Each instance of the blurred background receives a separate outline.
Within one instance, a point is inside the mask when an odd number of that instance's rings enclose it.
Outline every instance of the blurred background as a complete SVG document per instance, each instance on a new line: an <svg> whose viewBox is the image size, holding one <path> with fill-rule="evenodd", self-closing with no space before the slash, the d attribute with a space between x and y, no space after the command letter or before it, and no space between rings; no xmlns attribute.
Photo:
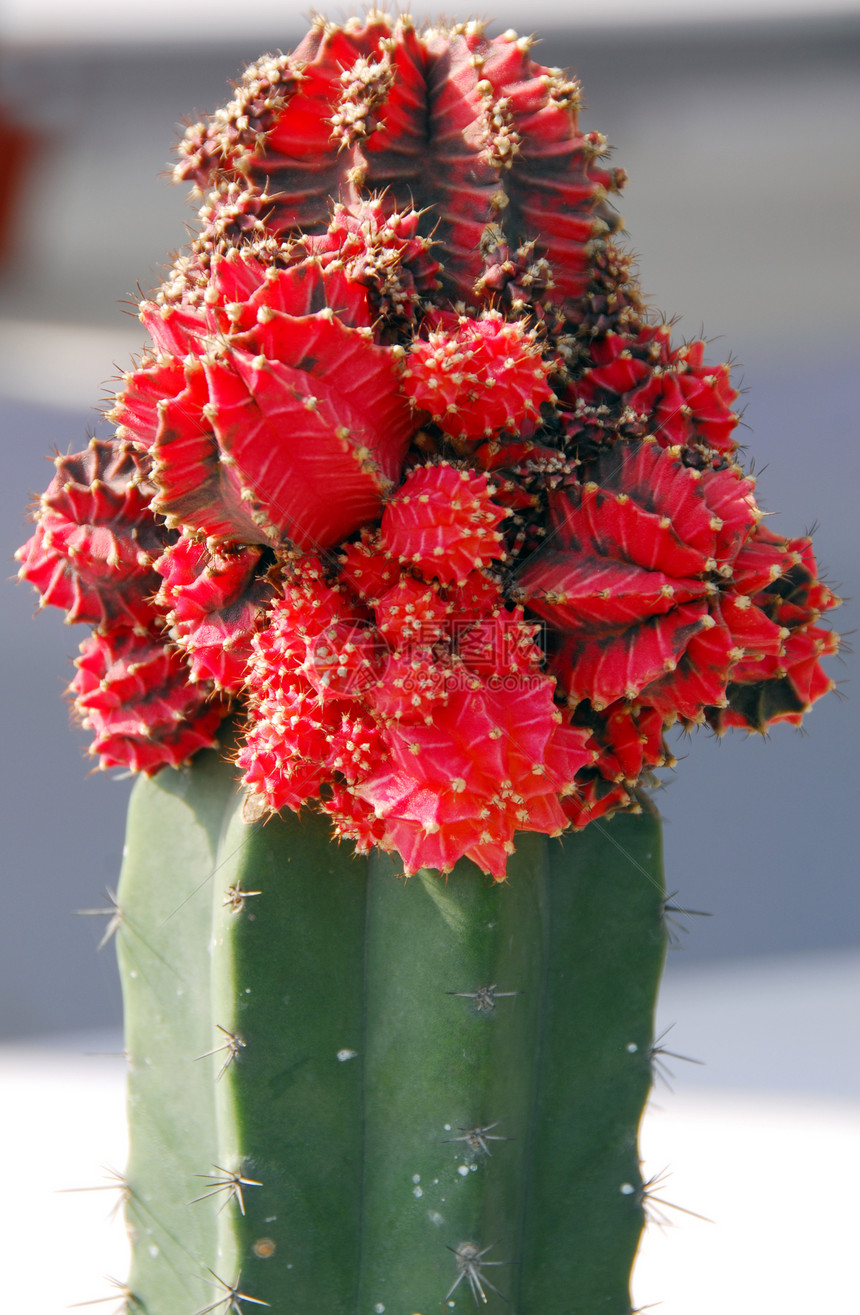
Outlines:
<svg viewBox="0 0 860 1315"><path fill-rule="evenodd" d="M761 503L781 533L800 534L815 524L818 560L847 601L833 622L844 633L857 627L860 384L857 369L860 10L855 2L786 0L604 0L591 6L538 0L519 13L508 0L493 7L501 23L541 32L535 58L574 69L586 89L582 127L605 132L630 180L619 204L653 305L678 320L677 335L709 337L712 360L734 359ZM227 82L264 48L290 48L306 29L306 15L290 0L237 7L218 0L151 0L144 6L105 0L6 0L0 19L0 417L4 455L2 555L11 582L14 550L29 534L23 509L50 479L46 453L77 450L101 424L95 406L143 342L131 302L159 282L167 254L184 243L194 212L166 176L182 124L226 100ZM682 763L657 800L665 820L667 879L680 905L712 916L682 916L660 1011L679 1046L709 1059L708 1071L682 1065L685 1090L742 1089L842 1101L860 1095L856 1034L860 987L860 927L857 663L849 653L829 668L849 698L822 700L800 733L779 726L767 742L735 733L718 742L704 732L675 746ZM105 922L73 911L96 906L117 880L129 783L89 774L84 737L70 731L63 693L80 637L48 609L34 622L34 592L8 584L3 595L3 912L0 951L0 1037L85 1047L81 1033L118 1027L121 1001L110 949L95 953ZM819 1276L815 1302L796 1309L837 1309L836 1291L829 1306ZM761 1301L735 1311L777 1309L775 1294L763 1291ZM775 1122L765 1114L753 1140L761 1148ZM716 1126L703 1105L689 1126Z"/></svg>

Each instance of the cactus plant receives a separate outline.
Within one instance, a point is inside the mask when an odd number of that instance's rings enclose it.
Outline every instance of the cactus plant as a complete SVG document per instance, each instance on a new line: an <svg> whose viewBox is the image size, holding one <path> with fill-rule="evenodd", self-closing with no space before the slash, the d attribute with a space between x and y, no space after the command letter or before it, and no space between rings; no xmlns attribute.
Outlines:
<svg viewBox="0 0 860 1315"><path fill-rule="evenodd" d="M252 64L226 107L186 131L175 175L202 194L199 233L139 312L152 343L124 378L108 416L116 433L57 463L19 569L48 603L91 625L70 690L99 766L137 771L117 918L130 1064L127 1217L135 1249L126 1307L159 1315L250 1309L357 1315L508 1305L523 1315L630 1315L629 1274L646 1211L636 1132L652 1078L654 1004L665 945L659 823L645 790L671 761L665 729L794 726L832 683L820 664L838 642L818 620L839 601L821 581L809 539L783 539L763 527L754 480L740 465L730 367L706 363L704 342L679 343L644 303L610 198L624 185L600 134L580 132L578 83L531 60L531 40L470 23L427 27L375 12L337 26L319 18L297 50Z"/></svg>

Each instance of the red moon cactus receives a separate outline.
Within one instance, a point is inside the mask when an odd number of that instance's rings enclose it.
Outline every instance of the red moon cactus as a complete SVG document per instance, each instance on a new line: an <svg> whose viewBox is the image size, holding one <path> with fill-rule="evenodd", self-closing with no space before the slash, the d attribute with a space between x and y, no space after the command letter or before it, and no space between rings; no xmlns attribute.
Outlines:
<svg viewBox="0 0 860 1315"><path fill-rule="evenodd" d="M675 722L757 730L801 717L832 684L820 665L838 643L819 621L838 601L821 581L808 539L783 540L763 528L754 482L737 461L735 391L727 364L707 364L703 342L673 342L669 325L646 310L630 259L612 238L620 223L610 200L625 183L600 134L579 130L579 85L531 59L531 41L509 33L490 39L476 23L418 29L409 18L373 14L338 27L319 20L295 53L265 57L249 68L229 104L187 131L175 175L203 193L200 233L139 313L153 343L123 382L109 415L117 434L59 462L19 571L51 603L97 628L83 646L72 691L100 764L153 772L209 743L230 706L246 719L236 762L264 809L313 807L330 817L336 836L398 852L408 873L424 865L449 870L464 854L501 880L518 831L558 832L636 803L635 790L671 760L662 733Z"/></svg>

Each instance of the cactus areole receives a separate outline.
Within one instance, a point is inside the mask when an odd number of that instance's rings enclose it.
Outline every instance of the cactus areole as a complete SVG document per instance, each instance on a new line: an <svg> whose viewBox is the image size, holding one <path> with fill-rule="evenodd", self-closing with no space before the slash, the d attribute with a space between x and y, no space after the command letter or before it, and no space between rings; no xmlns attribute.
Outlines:
<svg viewBox="0 0 860 1315"><path fill-rule="evenodd" d="M90 625L70 691L98 766L142 773L133 797L118 917L130 1063L127 1215L135 1249L125 1306L154 1315L271 1309L297 1315L418 1315L483 1306L524 1315L630 1315L629 1276L648 1198L637 1155L637 1128L652 1076L654 999L665 945L658 822L642 791L671 759L663 734L673 724L759 731L800 720L832 683L820 664L838 642L819 620L838 601L820 579L810 541L768 531L738 452L731 372L645 307L613 202L624 182L600 133L580 131L578 82L531 59L531 40L470 23L430 26L375 12L338 25L319 19L294 53L265 56L247 69L225 108L186 130L175 174L202 198L199 233L139 312L150 339L107 413L114 432L61 457L18 560L43 601Z"/></svg>

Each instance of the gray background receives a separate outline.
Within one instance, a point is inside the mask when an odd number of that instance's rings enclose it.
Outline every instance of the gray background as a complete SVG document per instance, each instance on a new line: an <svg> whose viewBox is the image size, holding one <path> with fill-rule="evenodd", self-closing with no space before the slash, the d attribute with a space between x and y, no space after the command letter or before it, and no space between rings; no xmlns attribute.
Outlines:
<svg viewBox="0 0 860 1315"><path fill-rule="evenodd" d="M763 504L778 530L799 534L816 521L818 559L847 596L857 596L858 388L856 377L858 281L857 226L858 21L849 17L811 21L630 28L544 31L538 59L572 67L584 82L588 107L581 124L607 133L631 179L620 205L653 303L681 318L679 336L712 335L714 361L731 351L747 388L745 416ZM0 272L0 418L4 455L2 555L12 576L11 554L28 532L21 510L50 478L45 453L78 449L97 423L98 385L143 342L134 322L122 317L120 302L157 282L166 252L180 244L192 213L162 176L180 120L224 101L227 81L266 44L289 48L304 30L299 24L252 43L225 42L209 47L8 45L3 57L4 101L37 135L15 235L14 258ZM714 915L691 920L677 964L858 944L857 700L850 656L830 668L852 698L819 703L801 735L781 726L767 742L734 734L718 744L702 732L676 750L686 758L658 801L666 821L667 879L683 903ZM2 861L3 913L0 952L0 1035L23 1035L112 1024L119 1018L119 994L110 952L93 952L103 923L71 916L116 881L129 783L89 774L82 735L69 733L62 693L79 637L50 608L33 622L33 591L4 586ZM856 609L849 603L834 618L842 632L856 627Z"/></svg>

